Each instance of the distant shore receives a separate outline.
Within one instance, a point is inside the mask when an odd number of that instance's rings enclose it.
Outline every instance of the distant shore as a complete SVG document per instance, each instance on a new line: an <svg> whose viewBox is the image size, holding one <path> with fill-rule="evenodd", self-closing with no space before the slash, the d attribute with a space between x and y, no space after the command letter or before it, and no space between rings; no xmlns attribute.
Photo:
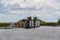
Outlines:
<svg viewBox="0 0 60 40"><path fill-rule="evenodd" d="M40 23L40 26L56 26L60 25L60 24L56 23ZM7 27L12 23L8 22L2 22L4 23L0 23L0 27Z"/></svg>

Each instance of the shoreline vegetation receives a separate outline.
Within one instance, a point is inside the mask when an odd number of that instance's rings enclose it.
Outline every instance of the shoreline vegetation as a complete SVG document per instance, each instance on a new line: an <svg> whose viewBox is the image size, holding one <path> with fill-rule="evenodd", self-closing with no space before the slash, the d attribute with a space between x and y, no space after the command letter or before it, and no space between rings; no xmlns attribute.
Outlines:
<svg viewBox="0 0 60 40"><path fill-rule="evenodd" d="M40 20L40 26L50 26L55 27L60 26L60 19L56 22L47 22ZM10 29L10 27L8 26L12 25L10 24L14 22L0 22L0 29ZM21 20L17 21L20 22L24 21L24 19L23 19Z"/></svg>
<svg viewBox="0 0 60 40"><path fill-rule="evenodd" d="M59 22L45 22L40 20L40 26L59 26L60 24L60 20L57 21ZM12 23L14 22L0 22L0 27L7 27ZM20 21L22 21L21 19ZM18 22L19 22L19 21L18 20Z"/></svg>

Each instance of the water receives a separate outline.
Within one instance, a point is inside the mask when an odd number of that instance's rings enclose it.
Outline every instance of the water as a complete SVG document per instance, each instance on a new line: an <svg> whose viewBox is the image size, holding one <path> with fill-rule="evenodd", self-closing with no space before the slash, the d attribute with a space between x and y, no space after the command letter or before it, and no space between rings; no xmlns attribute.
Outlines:
<svg viewBox="0 0 60 40"><path fill-rule="evenodd" d="M20 28L8 29L0 29L0 40L60 40L60 27L56 27L46 26L48 27L44 26L40 26L42 27L29 29Z"/></svg>

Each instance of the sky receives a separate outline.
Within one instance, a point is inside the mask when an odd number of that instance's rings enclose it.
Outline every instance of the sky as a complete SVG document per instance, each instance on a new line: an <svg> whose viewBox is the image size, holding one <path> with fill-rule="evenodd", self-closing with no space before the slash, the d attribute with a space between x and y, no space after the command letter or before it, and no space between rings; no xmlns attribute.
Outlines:
<svg viewBox="0 0 60 40"><path fill-rule="evenodd" d="M28 17L29 16L36 16L40 19L47 22L57 22L60 17L60 0L0 0L0 22L17 22L17 21Z"/></svg>

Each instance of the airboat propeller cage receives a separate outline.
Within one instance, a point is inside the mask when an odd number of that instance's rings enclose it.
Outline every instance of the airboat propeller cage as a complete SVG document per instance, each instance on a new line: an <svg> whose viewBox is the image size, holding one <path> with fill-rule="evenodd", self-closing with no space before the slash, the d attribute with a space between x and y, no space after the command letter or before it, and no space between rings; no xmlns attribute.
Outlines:
<svg viewBox="0 0 60 40"><path fill-rule="evenodd" d="M27 26L28 27L39 27L40 26L40 22L39 18L35 17L30 17L32 16L28 17Z"/></svg>

